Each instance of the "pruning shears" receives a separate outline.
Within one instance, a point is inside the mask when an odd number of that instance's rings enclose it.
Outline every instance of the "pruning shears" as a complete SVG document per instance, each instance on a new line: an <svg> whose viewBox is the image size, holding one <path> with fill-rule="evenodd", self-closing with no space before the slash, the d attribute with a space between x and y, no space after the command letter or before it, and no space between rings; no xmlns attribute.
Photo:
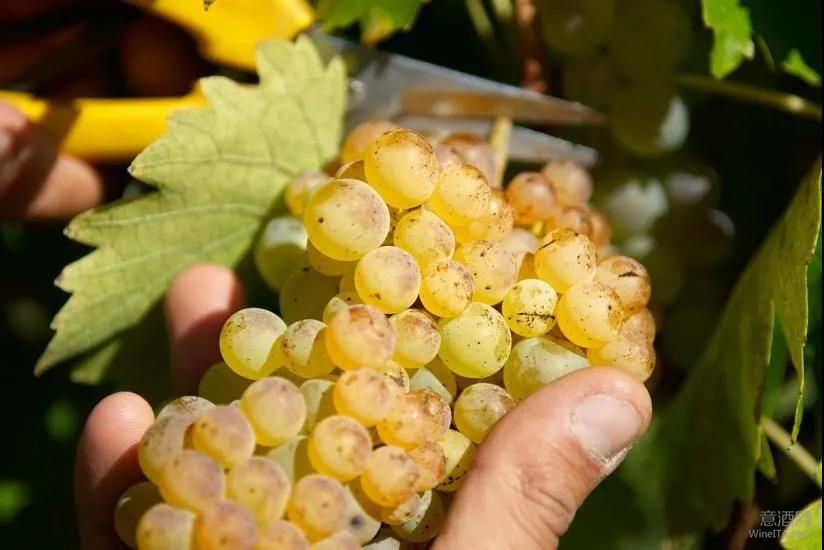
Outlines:
<svg viewBox="0 0 824 550"><path fill-rule="evenodd" d="M488 80L395 54L378 51L326 34L314 27L314 13L305 0L214 0L206 10L201 0L127 0L128 4L166 19L187 30L197 41L199 52L206 59L222 66L252 72L255 68L255 45L263 39L289 39L302 32L308 32L324 56L340 55L348 66L350 77L350 97L347 128L370 118L393 119L405 126L422 131L468 131L482 135L488 132L495 117L507 117L516 122L553 125L595 125L603 123L605 117L586 106ZM127 161L166 131L166 117L173 111L204 106L205 100L197 89L182 97L105 99L95 98L59 99L41 99L32 94L25 78L10 90L0 90L0 100L12 103L53 138L64 152L95 161ZM510 134L510 157L518 160L542 162L555 157L573 158L585 164L593 164L597 156L595 150L516 125ZM49 60L29 71L34 82L55 70L64 70L71 65L71 59ZM99 27L87 29L85 40L99 39ZM116 25L103 25L103 32L112 32ZM0 32L7 40L11 33Z"/></svg>

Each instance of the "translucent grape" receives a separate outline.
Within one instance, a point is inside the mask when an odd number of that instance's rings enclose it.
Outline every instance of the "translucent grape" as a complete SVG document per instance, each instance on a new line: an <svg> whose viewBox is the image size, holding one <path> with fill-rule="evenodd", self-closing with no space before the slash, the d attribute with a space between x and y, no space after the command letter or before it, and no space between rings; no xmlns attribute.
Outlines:
<svg viewBox="0 0 824 550"><path fill-rule="evenodd" d="M440 175L437 186L428 203L428 207L438 216L452 226L466 225L475 219L484 216L489 210L489 205L491 198L491 191L485 176L480 170L471 165L463 164L447 168Z"/></svg>
<svg viewBox="0 0 824 550"><path fill-rule="evenodd" d="M316 542L310 546L310 550L360 550L361 546L356 537L348 531L342 531Z"/></svg>
<svg viewBox="0 0 824 550"><path fill-rule="evenodd" d="M494 384L478 383L467 387L459 396L455 404L454 419L457 429L475 443L480 444L497 422L515 406L515 402L504 389Z"/></svg>
<svg viewBox="0 0 824 550"><path fill-rule="evenodd" d="M341 165L339 169L335 173L335 179L356 179L362 181L366 181L366 176L364 162L361 160L357 160Z"/></svg>
<svg viewBox="0 0 824 550"><path fill-rule="evenodd" d="M399 394L405 393L410 390L410 378L407 370L395 361L390 360L377 369L385 378L389 382L389 386L395 396Z"/></svg>
<svg viewBox="0 0 824 550"><path fill-rule="evenodd" d="M121 496L116 504L114 516L114 527L117 534L124 543L131 548L136 548L136 534L139 521L146 511L163 500L156 486L150 482L144 481L130 486Z"/></svg>
<svg viewBox="0 0 824 550"><path fill-rule="evenodd" d="M552 213L556 205L556 198L553 188L544 176L538 172L522 172L512 179L506 189L506 196L512 208L515 223L522 225L529 225L547 219Z"/></svg>
<svg viewBox="0 0 824 550"><path fill-rule="evenodd" d="M342 276L342 275L353 272L355 267L355 262L351 261L340 261L329 257L317 250L311 242L307 242L306 249L306 258L308 262L315 270L324 275L332 277Z"/></svg>
<svg viewBox="0 0 824 550"><path fill-rule="evenodd" d="M587 349L587 355L591 363L596 366L606 366L616 368L632 376L641 382L647 380L652 373L655 363L655 353L650 340L641 332L623 329L618 337L600 348Z"/></svg>
<svg viewBox="0 0 824 550"><path fill-rule="evenodd" d="M138 458L141 469L148 479L159 485L162 479L161 475L164 465L184 448L189 429L194 419L185 415L168 414L159 418L148 428L141 439L138 449Z"/></svg>
<svg viewBox="0 0 824 550"><path fill-rule="evenodd" d="M379 368L387 362L394 351L395 337L388 319L379 309L366 305L354 305L337 313L330 321L325 334L325 340L328 353L339 367L346 370L351 370L363 367Z"/></svg>
<svg viewBox="0 0 824 550"><path fill-rule="evenodd" d="M610 121L612 133L620 144L631 152L644 157L654 157L679 148L685 141L689 132L689 111L683 100L674 89L668 86L645 82L626 89L617 94L610 116Z"/></svg>
<svg viewBox="0 0 824 550"><path fill-rule="evenodd" d="M259 444L269 446L275 446L298 434L304 423L306 416L306 405L300 391L292 382L280 377L269 377L255 382L248 387L241 397L240 407L254 429L256 439Z"/></svg>
<svg viewBox="0 0 824 550"><path fill-rule="evenodd" d="M592 51L608 37L615 14L615 0L546 0L541 3L540 18L541 31L545 42L553 49L561 53L569 55L578 55Z"/></svg>
<svg viewBox="0 0 824 550"><path fill-rule="evenodd" d="M307 202L313 191L330 179L326 173L318 170L308 170L291 179L284 190L284 200L291 214L296 217L300 218L303 214Z"/></svg>
<svg viewBox="0 0 824 550"><path fill-rule="evenodd" d="M455 254L455 260L463 264L472 274L474 286L473 301L493 305L498 304L517 281L519 266L516 256L503 244L489 241L473 241L459 247Z"/></svg>
<svg viewBox="0 0 824 550"><path fill-rule="evenodd" d="M586 237L569 228L560 228L552 231L542 239L540 248L535 254L535 270L539 277L548 283L559 293L564 293L573 285L590 281L594 278L597 265L597 252L591 241Z"/></svg>
<svg viewBox="0 0 824 550"><path fill-rule="evenodd" d="M346 528L350 503L348 493L340 482L328 476L313 474L300 479L294 486L287 510L288 518L302 530L310 540L319 540Z"/></svg>
<svg viewBox="0 0 824 550"><path fill-rule="evenodd" d="M420 205L429 198L436 186L439 167L437 159L431 146L422 136L409 130L399 129L388 131L382 134L369 145L364 155L364 164L368 183L373 186L389 205L399 208L411 208Z"/></svg>
<svg viewBox="0 0 824 550"><path fill-rule="evenodd" d="M474 293L474 280L471 272L460 263L454 260L442 260L430 264L422 274L420 293L420 299L424 307L434 315L442 317L453 317L459 314L469 306Z"/></svg>
<svg viewBox="0 0 824 550"><path fill-rule="evenodd" d="M428 389L433 391L443 398L448 404L453 401L457 388L455 376L441 361L436 359L426 367L414 369L410 375L410 389ZM437 365L441 368L437 375L428 367Z"/></svg>
<svg viewBox="0 0 824 550"><path fill-rule="evenodd" d="M397 396L393 401L385 418L377 424L377 430L380 437L385 443L407 449L413 448L428 440L433 440L442 436L451 424L451 410L448 403L436 393L427 389L419 389Z"/></svg>
<svg viewBox="0 0 824 550"><path fill-rule="evenodd" d="M420 445L406 452L418 467L419 475L415 488L415 492L423 492L434 488L442 482L443 482L446 476L446 457L444 451L438 444L433 441L426 441Z"/></svg>
<svg viewBox="0 0 824 550"><path fill-rule="evenodd" d="M310 436L308 449L310 461L316 471L344 482L354 479L362 472L372 451L371 439L366 429L356 421L346 416L333 415L325 418L317 423Z"/></svg>
<svg viewBox="0 0 824 550"><path fill-rule="evenodd" d="M277 339L286 329L286 325L281 318L269 311L258 308L246 308L235 313L228 318L221 331L219 341L221 355L228 366L239 375L245 378L256 380L267 376L276 370L280 365L269 361L270 352Z"/></svg>
<svg viewBox="0 0 824 550"><path fill-rule="evenodd" d="M591 229L590 238L594 245L600 250L609 245L611 238L611 227L606 217L600 212L594 209L590 209L589 214Z"/></svg>
<svg viewBox="0 0 824 550"><path fill-rule="evenodd" d="M392 526L393 531L405 540L417 543L422 543L432 539L439 533L446 516L446 510L441 495L435 491L427 491L421 496L415 516L402 524Z"/></svg>
<svg viewBox="0 0 824 550"><path fill-rule="evenodd" d="M456 491L460 486L465 475L469 470L472 464L477 448L468 437L455 430L449 429L441 438L435 441L443 450L446 460L446 473L443 482L436 487L439 491L452 492Z"/></svg>
<svg viewBox="0 0 824 550"><path fill-rule="evenodd" d="M293 373L303 378L312 378L324 376L330 373L336 367L327 353L325 343L325 334L326 326L323 322L312 319L306 319L292 323L280 337L277 343L277 350L280 354L280 358L286 368Z"/></svg>
<svg viewBox="0 0 824 550"><path fill-rule="evenodd" d="M433 144L433 150L438 162L440 170L442 171L449 167L465 163L463 158L453 146L440 142Z"/></svg>
<svg viewBox="0 0 824 550"><path fill-rule="evenodd" d="M521 401L547 384L564 375L576 370L587 367L589 363L581 349L567 341L551 336L541 336L522 340L515 345L503 370L504 385L507 391L515 401Z"/></svg>
<svg viewBox="0 0 824 550"><path fill-rule="evenodd" d="M503 192L498 189L493 189L490 200L489 211L483 216L474 220L464 226L456 226L454 232L456 240L461 243L480 240L499 242L505 239L514 226L514 213Z"/></svg>
<svg viewBox="0 0 824 550"><path fill-rule="evenodd" d="M382 507L395 507L401 505L415 493L415 488L419 475L418 467L415 463L402 448L390 445L378 448L374 450L360 479L362 489L371 500Z"/></svg>
<svg viewBox="0 0 824 550"><path fill-rule="evenodd" d="M196 516L191 512L173 507L164 503L160 503L149 509L141 518L138 524L136 536L137 547L142 550L189 550L194 548L194 524Z"/></svg>
<svg viewBox="0 0 824 550"><path fill-rule="evenodd" d="M485 176L490 184L495 180L496 166L495 152L489 142L476 134L467 132L459 132L450 134L443 139L441 143L452 148L457 154L459 158L459 163L464 163L477 167Z"/></svg>
<svg viewBox="0 0 824 550"><path fill-rule="evenodd" d="M373 426L386 416L394 394L389 382L378 370L367 368L344 372L335 383L333 394L335 407L340 414L353 418L364 426L369 427Z"/></svg>
<svg viewBox="0 0 824 550"><path fill-rule="evenodd" d="M183 450L174 455L164 466L161 472L159 487L160 491L166 502L173 506L199 513L205 510L215 503L223 499L225 494L225 477L222 468L215 460L200 452L187 450Z"/></svg>
<svg viewBox="0 0 824 550"><path fill-rule="evenodd" d="M597 282L579 284L569 288L567 292L561 296L556 311L556 316L560 329L566 338L575 344L585 348L602 347L611 341L617 338L626 316L619 297L610 287Z"/></svg>
<svg viewBox="0 0 824 550"><path fill-rule="evenodd" d="M249 423L243 414L238 408L226 405L221 405L212 408L201 414L193 424L191 430L192 443L196 449L208 455L215 460L224 468L231 468L251 457L255 449L255 439L253 431Z"/></svg>
<svg viewBox="0 0 824 550"><path fill-rule="evenodd" d="M656 321L653 315L649 309L645 308L640 311L628 317L625 322L624 326L624 330L637 331L644 335L648 340L653 341L656 335Z"/></svg>
<svg viewBox="0 0 824 550"><path fill-rule="evenodd" d="M397 128L397 126L390 122L385 120L367 120L354 128L345 138L341 146L340 158L343 164L363 159L366 151L370 144L385 132Z"/></svg>
<svg viewBox="0 0 824 550"><path fill-rule="evenodd" d="M258 537L257 528L253 517L245 507L232 502L221 502L215 504L205 511L196 519L194 527L194 537L198 550L252 550Z"/></svg>
<svg viewBox="0 0 824 550"><path fill-rule="evenodd" d="M420 269L412 256L403 249L393 246L383 246L369 252L358 262L355 272L355 284L358 294L365 303L379 309L385 313L397 313L411 306L417 299L421 281Z"/></svg>
<svg viewBox="0 0 824 550"><path fill-rule="evenodd" d="M501 243L511 250L517 256L522 256L525 254L533 254L538 250L539 242L537 237L531 232L522 228L514 228Z"/></svg>
<svg viewBox="0 0 824 550"><path fill-rule="evenodd" d="M592 178L588 170L573 160L559 158L551 161L543 167L542 173L554 190L556 199L561 205L572 206L586 206L592 196L593 186Z"/></svg>
<svg viewBox="0 0 824 550"><path fill-rule="evenodd" d="M289 216L275 217L267 223L255 243L254 254L254 262L261 277L268 286L276 292L280 290L294 266L305 258L307 245L307 234L300 219Z"/></svg>
<svg viewBox="0 0 824 550"><path fill-rule="evenodd" d="M214 403L221 404L227 404L236 399L239 399L242 393L252 381L237 374L224 362L219 362L209 368L204 374L199 383L198 392L199 396L205 398Z"/></svg>
<svg viewBox="0 0 824 550"><path fill-rule="evenodd" d="M300 390L306 404L306 419L302 429L302 433L309 433L320 420L336 413L333 394L336 381L324 379L311 379L301 383Z"/></svg>
<svg viewBox="0 0 824 550"><path fill-rule="evenodd" d="M390 508L381 508L381 518L384 523L390 525L399 525L413 518L419 506L420 497L417 493L413 493L407 500L398 506Z"/></svg>
<svg viewBox="0 0 824 550"><path fill-rule="evenodd" d="M536 336L547 333L555 323L555 309L558 299L558 294L547 282L537 279L526 279L518 282L504 297L502 305L502 313L510 329L516 334L526 337Z"/></svg>
<svg viewBox="0 0 824 550"><path fill-rule="evenodd" d="M281 467L290 483L293 484L308 475L315 473L308 456L308 437L303 435L299 435L266 452L265 457L274 462Z"/></svg>
<svg viewBox="0 0 824 550"><path fill-rule="evenodd" d="M364 544L372 540L376 535L381 527L381 509L378 505L371 501L367 495L363 492L360 482L356 480L346 486L350 501L349 518L347 521L347 530L354 535L359 542Z"/></svg>
<svg viewBox="0 0 824 550"><path fill-rule="evenodd" d="M329 300L338 293L338 282L336 278L326 276L308 266L304 266L296 269L291 273L284 284L279 296L280 311L285 321L290 324L305 319L321 320L324 309Z"/></svg>
<svg viewBox="0 0 824 550"><path fill-rule="evenodd" d="M437 325L431 317L423 311L416 309L407 309L388 318L396 337L396 344L393 359L406 368L417 368L430 362L437 354L441 340Z"/></svg>
<svg viewBox="0 0 824 550"><path fill-rule="evenodd" d="M538 279L538 276L535 270L534 259L534 254L526 253L521 260L518 276L518 280L521 281L529 279Z"/></svg>
<svg viewBox="0 0 824 550"><path fill-rule="evenodd" d="M350 261L359 259L369 251L381 245L389 232L389 210L377 192L364 182L352 179L329 181L314 192L307 203L303 218L307 233L313 245L322 253L331 258L342 261Z"/></svg>
<svg viewBox="0 0 824 550"><path fill-rule="evenodd" d="M626 256L613 256L599 264L595 277L595 281L605 284L614 290L618 295L628 315L632 315L644 309L650 299L651 293L650 278L644 266L638 261Z"/></svg>
<svg viewBox="0 0 824 550"><path fill-rule="evenodd" d="M409 550L408 544L404 541L388 527L383 527L378 533L374 540L364 546L364 550Z"/></svg>
<svg viewBox="0 0 824 550"><path fill-rule="evenodd" d="M495 373L504 365L510 352L512 340L508 326L500 313L486 304L474 302L456 317L441 319L439 323L442 339L439 356L450 370L459 375L474 378L481 378Z"/></svg>
<svg viewBox="0 0 824 550"><path fill-rule="evenodd" d="M242 505L252 514L260 527L277 520L282 517L285 511L291 489L289 480L283 469L274 461L266 457L254 456L235 466L229 471L226 477L227 492L229 499Z"/></svg>
<svg viewBox="0 0 824 550"><path fill-rule="evenodd" d="M202 396L183 396L172 400L165 405L157 414L156 421L169 416L179 416L187 419L193 421L203 412L214 406L213 402Z"/></svg>
<svg viewBox="0 0 824 550"><path fill-rule="evenodd" d="M562 227L572 229L578 233L591 238L593 231L593 225L589 209L583 206L560 206L556 208L552 215L547 221L546 226L552 229Z"/></svg>
<svg viewBox="0 0 824 550"><path fill-rule="evenodd" d="M308 550L309 546L309 542L300 530L287 520L277 520L267 524L267 525L259 530L259 536L253 550Z"/></svg>
<svg viewBox="0 0 824 550"><path fill-rule="evenodd" d="M428 210L420 208L406 213L400 218L394 232L394 244L410 253L423 270L434 261L450 258L454 252L455 246L455 236L449 226L435 214Z"/></svg>
<svg viewBox="0 0 824 550"><path fill-rule="evenodd" d="M363 303L356 291L354 289L354 282L353 285L353 290L342 291L329 300L323 311L322 319L324 323L328 324L337 312L347 308L348 306L361 304Z"/></svg>

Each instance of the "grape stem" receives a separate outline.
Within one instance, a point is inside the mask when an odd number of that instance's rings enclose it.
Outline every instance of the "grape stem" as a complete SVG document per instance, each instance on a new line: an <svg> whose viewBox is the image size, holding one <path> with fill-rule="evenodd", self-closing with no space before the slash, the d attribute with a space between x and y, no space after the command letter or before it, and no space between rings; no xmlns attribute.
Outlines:
<svg viewBox="0 0 824 550"><path fill-rule="evenodd" d="M510 138L513 124L511 119L507 117L497 117L494 122L490 132L489 141L494 153L494 164L495 168L494 181L490 182L492 186L497 188L501 187L509 153Z"/></svg>
<svg viewBox="0 0 824 550"><path fill-rule="evenodd" d="M728 81L720 81L710 77L696 74L682 74L677 77L678 84L694 90L728 96L734 98L764 105L799 116L821 122L822 118L822 109L820 105L795 95L756 87L751 85Z"/></svg>
<svg viewBox="0 0 824 550"><path fill-rule="evenodd" d="M821 481L818 475L819 466L817 461L799 442L793 442L791 436L780 425L770 418L762 415L761 424L766 436L774 445L782 450L787 457L791 460L811 479L821 488Z"/></svg>

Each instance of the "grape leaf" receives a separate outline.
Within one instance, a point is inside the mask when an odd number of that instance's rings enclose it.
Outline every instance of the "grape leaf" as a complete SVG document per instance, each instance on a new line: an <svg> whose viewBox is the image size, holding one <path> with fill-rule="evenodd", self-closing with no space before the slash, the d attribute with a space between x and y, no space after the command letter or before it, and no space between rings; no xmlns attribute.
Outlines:
<svg viewBox="0 0 824 550"><path fill-rule="evenodd" d="M807 286L807 266L813 254L821 221L821 160L801 185L788 209L739 279L710 342L671 406L663 412L642 441L630 455L623 472L642 493L654 492L657 503L665 503L669 532L682 533L700 530L708 526L718 529L725 525L734 502L751 500L754 490L754 472L759 457L761 404L761 394L769 361L775 318L780 322L791 360L803 385L803 361L808 319Z"/></svg>
<svg viewBox="0 0 824 550"><path fill-rule="evenodd" d="M405 30L411 27L421 6L427 0L320 0L317 7L318 19L326 30L332 30L347 27L357 22L360 22L362 42L372 45L383 40L398 30Z"/></svg>
<svg viewBox="0 0 824 550"><path fill-rule="evenodd" d="M751 37L752 31L749 10L741 5L739 0L703 0L703 17L705 25L713 30L714 36L712 49L710 55L710 65L711 73L717 78L723 78L737 68L744 59L751 59L754 54L754 44Z"/></svg>
<svg viewBox="0 0 824 550"><path fill-rule="evenodd" d="M817 550L822 548L822 500L818 499L799 512L790 524L785 530L780 540L782 546L789 550Z"/></svg>
<svg viewBox="0 0 824 550"><path fill-rule="evenodd" d="M133 327L152 312L173 277L186 267L205 260L234 267L247 253L260 226L288 179L302 170L316 168L334 156L342 133L346 86L344 66L338 58L325 67L309 38L299 38L296 42L274 41L261 43L257 52L260 85L248 87L220 77L204 78L200 84L209 105L204 109L175 112L169 119L169 132L140 153L128 170L136 178L159 189L137 199L123 200L97 208L73 219L65 233L71 238L98 248L64 269L56 284L73 294L51 323L57 331L34 369L38 374L69 358L88 353L88 365L75 372L75 379L91 378L116 357Z"/></svg>

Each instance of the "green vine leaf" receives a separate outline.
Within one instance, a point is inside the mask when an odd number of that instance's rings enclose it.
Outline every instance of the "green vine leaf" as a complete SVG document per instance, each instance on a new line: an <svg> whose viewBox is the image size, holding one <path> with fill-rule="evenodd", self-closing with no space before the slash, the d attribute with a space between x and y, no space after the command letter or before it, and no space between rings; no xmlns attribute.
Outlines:
<svg viewBox="0 0 824 550"><path fill-rule="evenodd" d="M359 23L361 28L361 38L364 43L372 45L385 39L400 30L408 30L414 22L418 12L425 0L320 0L317 7L318 17L326 31L347 27L355 23Z"/></svg>
<svg viewBox="0 0 824 550"><path fill-rule="evenodd" d="M168 133L145 149L130 166L131 175L159 190L136 199L117 201L75 217L65 232L70 238L97 247L92 253L66 267L56 283L72 295L51 323L56 333L34 368L37 375L65 360L87 354L72 374L77 380L96 381L121 350L136 346L141 338L130 338L132 327L152 316L172 277L190 265L207 261L235 267L246 255L258 230L289 178L304 169L317 168L334 156L342 133L347 78L339 58L325 66L309 38L299 38L296 42L276 41L262 43L258 50L259 86L245 86L217 76L200 81L208 106L203 109L177 112L170 116Z"/></svg>
<svg viewBox="0 0 824 550"><path fill-rule="evenodd" d="M783 547L789 550L816 550L822 548L822 500L818 499L799 512L788 527L785 530L781 538L780 542Z"/></svg>
<svg viewBox="0 0 824 550"><path fill-rule="evenodd" d="M713 76L720 79L725 77L737 68L744 59L752 59L755 48L751 37L752 31L749 10L740 5L739 0L703 0L703 17L705 25L713 30L714 36L713 44L710 56L710 68Z"/></svg>

